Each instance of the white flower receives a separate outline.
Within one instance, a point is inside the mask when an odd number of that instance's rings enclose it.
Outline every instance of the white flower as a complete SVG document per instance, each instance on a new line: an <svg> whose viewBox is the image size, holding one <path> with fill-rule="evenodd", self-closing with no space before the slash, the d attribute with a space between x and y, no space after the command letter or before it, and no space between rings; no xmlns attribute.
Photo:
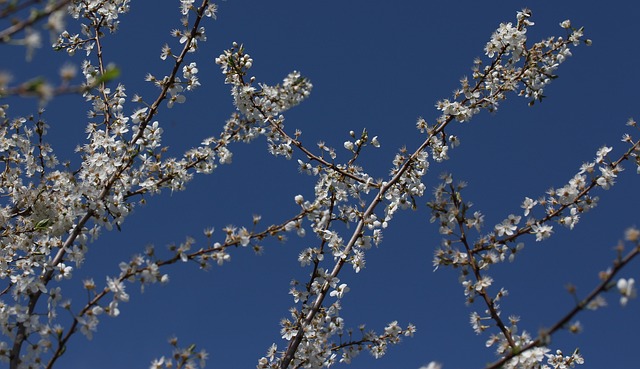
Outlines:
<svg viewBox="0 0 640 369"><path fill-rule="evenodd" d="M620 278L617 283L617 287L622 296L620 302L622 306L626 306L629 299L634 299L637 295L637 291L635 286L635 282L634 278L626 279Z"/></svg>
<svg viewBox="0 0 640 369"><path fill-rule="evenodd" d="M598 150L596 154L596 163L603 163L604 159L608 154L608 153L612 151L612 147L603 146L603 147Z"/></svg>
<svg viewBox="0 0 640 369"><path fill-rule="evenodd" d="M559 221L559 223L564 225L570 229L572 230L574 227L578 222L580 218L580 216L578 212L578 208L572 207L570 211L570 215L565 217L562 217Z"/></svg>
<svg viewBox="0 0 640 369"><path fill-rule="evenodd" d="M535 224L531 226L532 234L533 232L536 236L536 241L541 241L551 236L553 227L549 225L544 224L542 225L539 224Z"/></svg>
<svg viewBox="0 0 640 369"><path fill-rule="evenodd" d="M348 151L353 151L354 147L354 144L350 141L345 141L343 145L345 149L350 150Z"/></svg>
<svg viewBox="0 0 640 369"><path fill-rule="evenodd" d="M441 364L434 361L433 361L428 364L421 367L419 368L422 369L442 369L442 365Z"/></svg>
<svg viewBox="0 0 640 369"><path fill-rule="evenodd" d="M375 148L379 148L380 146L379 139L378 141L378 136L374 136L371 141L372 146L377 147Z"/></svg>
<svg viewBox="0 0 640 369"><path fill-rule="evenodd" d="M125 291L125 287L123 283L121 281L107 277L107 284L108 288L114 295L114 299L117 300L121 301L126 302L129 300L129 296Z"/></svg>
<svg viewBox="0 0 640 369"><path fill-rule="evenodd" d="M340 298L342 298L344 294L348 292L350 289L347 285L347 284L342 283L344 284L339 285L335 290L331 291L330 296Z"/></svg>
<svg viewBox="0 0 640 369"><path fill-rule="evenodd" d="M498 235L501 236L505 235L510 236L514 234L517 229L517 225L522 217L519 216L509 215L507 220L506 219L501 223L495 226L495 229Z"/></svg>
<svg viewBox="0 0 640 369"><path fill-rule="evenodd" d="M524 216L528 216L530 212L530 211L537 203L538 202L534 200L527 197L526 197L522 205L521 206L524 210Z"/></svg>
<svg viewBox="0 0 640 369"><path fill-rule="evenodd" d="M598 177L597 181L596 181L599 186L606 190L610 188L614 183L615 185L615 179L617 176L610 167L599 167L599 169L602 173L600 177Z"/></svg>

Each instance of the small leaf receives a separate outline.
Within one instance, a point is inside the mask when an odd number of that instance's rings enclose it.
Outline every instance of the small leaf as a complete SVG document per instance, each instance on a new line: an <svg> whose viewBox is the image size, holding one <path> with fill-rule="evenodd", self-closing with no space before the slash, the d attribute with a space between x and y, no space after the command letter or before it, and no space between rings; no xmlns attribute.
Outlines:
<svg viewBox="0 0 640 369"><path fill-rule="evenodd" d="M53 224L49 218L45 218L47 219L43 219L37 222L34 228L34 229L38 231L41 230L45 230Z"/></svg>
<svg viewBox="0 0 640 369"><path fill-rule="evenodd" d="M96 84L105 83L109 82L119 77L120 75L120 70L116 67L109 67L101 77L96 80Z"/></svg>

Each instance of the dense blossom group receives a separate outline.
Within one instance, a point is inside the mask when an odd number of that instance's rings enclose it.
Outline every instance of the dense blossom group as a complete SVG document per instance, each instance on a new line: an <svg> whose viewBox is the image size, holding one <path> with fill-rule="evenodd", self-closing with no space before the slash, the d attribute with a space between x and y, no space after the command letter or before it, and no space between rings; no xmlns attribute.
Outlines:
<svg viewBox="0 0 640 369"><path fill-rule="evenodd" d="M46 139L48 127L40 111L36 116L10 118L9 105L0 106L0 191L4 199L0 209L0 331L0 361L9 362L11 369L52 367L65 352L67 342L78 332L91 339L102 316L118 317L122 304L130 301L127 284L145 285L170 281L164 267L177 262L195 261L202 268L228 263L230 246L250 247L261 253L261 241L294 232L301 237L311 234L315 241L299 252L298 263L309 270L306 281L292 280L290 291L294 305L280 324L284 348L274 343L258 361L257 368L319 368L352 361L362 350L381 358L392 345L416 333L416 326L392 321L380 332L351 327L339 314L351 288L339 276L344 265L358 272L365 268L367 250L382 243L383 233L398 211L416 207L429 188L423 180L432 162L444 162L460 142L457 136L446 133L452 121L467 122L483 110L494 112L511 91L532 103L543 99L545 87L555 78L554 72L571 54L570 48L583 42L583 30L564 20L560 25L568 34L531 44L526 37L532 14L527 8L517 13L516 23L501 23L484 48L488 61L474 60L472 79L463 78L453 97L436 102L440 115L432 125L420 118L415 126L425 139L414 151L400 150L393 159L388 179L376 179L357 163L359 157L380 146L379 137L351 131L343 146L349 157L339 162L337 150L319 142L316 151L299 140L301 132L286 130L284 113L309 97L313 84L297 71L289 73L278 86L259 83L248 74L254 62L242 44L235 43L215 60L225 77L236 109L216 137L207 138L179 158L164 157L163 124L156 117L162 108L186 102L186 95L200 87L199 66L187 58L206 40L203 18L216 18L217 7L208 1L180 0L181 29L172 30L178 52L165 44L159 57L170 65L171 73L161 77L148 74L146 79L161 91L151 102L138 95L129 96L124 85L106 86L117 77L117 70L102 63L104 31L117 32L120 16L129 10L129 0L63 0L44 6L40 18L48 18L47 29L57 34L53 47L72 56L80 49L86 58L81 64L82 84L70 88L75 72L65 69L61 88L38 82L29 90L45 103L58 92L82 93L89 106L86 142L76 148L82 164L76 169L59 161ZM584 362L578 350L568 355L549 349L549 336L560 329L581 330L574 318L582 309L595 309L606 305L602 292L617 289L622 306L636 296L635 280L615 276L640 250L640 232L631 227L624 237L635 247L601 275L602 282L554 327L536 337L518 329L518 317L504 319L498 303L509 294L503 287L495 292L494 279L486 273L493 264L513 260L525 244L520 239L532 235L538 242L553 236L555 224L573 229L583 214L599 203L594 191L613 188L626 159L640 166L640 142L627 135L622 139L629 147L621 156L611 158L612 147L604 146L564 186L551 189L535 199L524 197L521 213L508 215L504 220L485 231L484 215L461 197L465 182L454 182L453 175L444 174L428 205L444 241L434 254L433 266L458 268L467 304L481 309L471 313L470 323L476 334L490 333L486 347L494 347L500 359L491 368L569 368ZM272 155L295 159L301 173L315 177L314 198L294 197L300 213L259 231L260 217L254 215L253 228L227 226L219 241L212 228L205 230L208 246L194 250L192 237L169 248L169 255L150 247L119 265L120 273L103 281L83 280L89 301L77 306L66 299L59 282L70 278L88 255L88 246L104 230L119 229L142 195L184 190L195 173L210 174L220 165L232 163L231 143L252 141L263 136ZM203 367L207 352L181 347L172 338L173 355L154 360L150 368ZM41 43L39 33L28 24L23 26L29 56ZM80 26L78 34L65 29L66 13ZM71 323L63 327L57 316L63 310L73 314ZM14 89L0 82L0 97L22 89ZM0 32L7 39L20 31L12 27Z"/></svg>

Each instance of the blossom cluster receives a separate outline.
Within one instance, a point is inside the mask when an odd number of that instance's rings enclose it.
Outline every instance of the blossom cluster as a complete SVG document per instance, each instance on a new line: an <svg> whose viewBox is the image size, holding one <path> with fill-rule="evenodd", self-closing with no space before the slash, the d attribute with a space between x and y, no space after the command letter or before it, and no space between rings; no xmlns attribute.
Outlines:
<svg viewBox="0 0 640 369"><path fill-rule="evenodd" d="M488 234L480 234L484 224L484 215L480 212L471 210L473 204L462 199L462 190L468 185L464 182L455 183L451 174L442 175L443 182L435 188L433 201L428 204L432 211L431 222L439 223L439 231L445 237L440 248L436 250L433 263L436 269L441 266L460 268L460 279L468 304L473 304L478 299L484 302L487 308L485 314L471 313L471 324L475 332L481 334L492 327L486 321L493 320L501 332L490 339L491 345L499 341L497 353L507 359L500 361L505 367L522 368L564 368L583 363L577 352L570 356L550 355L543 336L533 340L527 336L518 336L514 320L510 326L503 321L498 303L509 293L503 288L493 295L489 292L495 280L486 273L491 265L506 261L514 261L517 253L525 247L519 239L529 234L534 235L537 242L546 239L553 234L553 221L572 230L579 221L581 215L596 206L599 198L591 194L597 189L609 190L615 183L615 179L622 170L621 162L637 157L640 141L635 141L627 134L622 140L631 146L616 160L609 158L613 148L605 146L597 150L594 160L583 164L576 175L564 186L548 190L546 195L534 200L526 196L521 206L523 215L511 214L501 222L495 225ZM620 258L615 265L615 269L602 273L603 282L579 306L570 316L585 308L594 310L607 304L601 294L610 288L612 279L620 268L638 253L637 245L625 258ZM615 285L621 296L620 302L623 306L636 295L634 279L620 278ZM640 232L631 227L626 233L626 240L637 244ZM564 327L575 334L581 331L580 322ZM473 230L479 234L478 240L472 242L470 234ZM518 351L524 347L528 349L523 353L504 355L510 351ZM538 366L546 356L549 365Z"/></svg>
<svg viewBox="0 0 640 369"><path fill-rule="evenodd" d="M282 319L282 338L295 344L296 350L279 358L275 357L275 348L259 361L258 367L276 367L291 365L308 368L331 365L337 358L336 351L343 351L340 361L347 362L364 347L378 358L385 353L387 345L398 342L398 335L416 330L411 325L405 329L387 327L384 334L365 333L362 339L345 344L334 339L343 335L343 321L339 316L340 304L336 302L327 307L316 304L327 296L341 299L348 290L347 284L339 284L335 273L319 266L322 262L348 263L358 272L365 266L365 251L382 240L381 230L386 225L372 212L363 216L360 204L371 190L381 187L354 162L365 146L380 147L379 141L364 131L356 138L355 132L349 132L354 141L346 141L344 147L353 156L347 165L329 163L323 157L326 151L332 160L337 158L336 150L320 143L321 153L315 154L305 149L297 139L299 131L293 137L284 130L284 118L281 113L285 110L296 105L309 94L312 84L295 71L284 79L283 84L273 87L259 83L260 90L253 86L254 78L245 78L253 62L242 45L234 44L232 48L216 59L226 77L226 83L230 84L235 104L245 123L243 128L249 141L259 134L266 134L271 154L291 158L294 148L299 148L306 156L306 160L298 160L300 171L317 177L314 201L306 201L302 195L296 196L295 201L305 214L311 228L320 241L318 247L310 247L300 253L299 260L302 266L313 265L314 270L304 289L292 288L291 292L298 307L291 309L291 319ZM340 235L340 229L335 228L335 222L355 223L369 231L347 241ZM409 181L417 183L420 189L409 192L419 195L425 188L411 173L424 174L415 170L405 170L406 182L405 188L413 188ZM300 221L287 223L288 230L296 229L299 236L307 234ZM391 202L403 202L404 194L398 191L399 198ZM386 220L390 219L395 210L388 210ZM328 253L333 257L325 260L324 253Z"/></svg>
<svg viewBox="0 0 640 369"><path fill-rule="evenodd" d="M157 97L148 101L136 94L130 100L124 84L106 86L118 76L118 67L107 67L102 52L104 31L116 32L122 15L129 10L129 0L87 0L62 2L64 8L43 8L57 39L52 47L73 56L81 49L87 58L81 62L82 83L76 87L63 86L59 91L81 93L89 106L85 143L76 148L79 164L60 163L46 137L49 127L42 115L8 118L9 106L0 106L0 191L7 200L0 208L0 279L6 284L0 293L0 358L14 368L52 367L65 350L72 336L79 332L91 340L103 316L118 317L123 304L131 300L128 283L144 287L170 281L164 267L178 262L193 263L204 269L229 262L231 246L250 247L260 254L265 238L286 239L285 233L314 237L299 253L297 260L308 272L305 281L293 280L290 290L294 305L281 321L280 337L287 343L282 351L275 342L258 362L257 368L320 368L350 362L363 350L380 359L392 345L417 332L411 323L403 327L392 318L379 334L360 325L355 330L339 315L351 289L340 274L345 265L359 274L366 266L366 253L379 244L398 210L415 209L429 188L423 179L434 164L444 162L461 140L449 132L451 121L467 122L483 110L494 112L511 91L531 102L543 100L545 87L555 78L555 71L571 54L570 48L583 42L583 28L574 28L568 20L561 23L567 37L549 38L531 45L526 36L533 15L527 8L517 13L515 23L501 23L484 48L488 63L476 59L471 80L465 77L451 99L444 99L436 103L440 115L432 125L420 117L415 125L424 140L415 150L400 149L392 160L388 178L376 179L357 160L366 152L380 147L378 136L350 131L340 150L319 142L315 151L300 140L301 131L287 132L284 114L309 97L314 85L298 71L291 72L277 85L259 83L249 73L255 61L238 42L215 59L230 88L235 109L218 135L206 138L179 158L168 157L162 121L156 117L161 109L186 102L186 95L201 86L198 64L187 58L207 40L202 18L216 18L217 6L207 1L179 0L181 28L170 31L176 42L176 51L166 43L159 54L172 72L161 77L150 73L144 78L160 90ZM582 216L599 202L593 191L613 188L622 170L621 161L635 161L640 174L640 143L627 134L623 139L631 148L613 160L613 147L605 146L566 183L535 199L525 196L520 213L509 215L483 235L485 216L462 197L466 182L455 183L452 175L444 174L428 205L444 239L434 258L434 266L458 268L467 303L484 302L485 311L471 313L470 324L476 333L491 332L486 347L494 347L500 359L493 367L561 369L584 363L578 349L569 355L549 349L549 336L561 327L577 334L581 328L580 322L569 323L579 310L600 308L606 304L602 292L616 290L623 306L637 295L634 278L617 278L618 271L640 252L640 232L629 228L625 239L635 247L601 275L602 284L557 326L535 338L518 329L518 316L504 319L499 304L509 293L505 289L493 290L495 280L486 273L493 264L514 260L525 244L519 240L530 235L540 242L554 235L554 223L573 230ZM222 229L222 240L215 241L213 227L205 230L208 246L197 249L193 238L171 245L163 255L151 246L120 265L118 274L106 277L102 287L92 279L82 281L88 300L72 304L63 291L61 281L71 279L88 255L88 245L105 230L120 229L136 205L163 191L183 191L195 174L212 174L219 164L232 164L231 143L248 143L263 136L272 155L295 160L301 173L315 178L312 196L295 195L299 213L279 224L257 231L261 216L253 216L253 228L230 225ZM177 339L172 339L173 355L153 360L150 368L203 367L207 352L178 347ZM38 32L26 27L24 43L29 53L40 44ZM38 82L30 87L44 101L53 97L54 89ZM64 28L63 10L81 25L76 34ZM62 310L73 318L65 328L58 317ZM75 73L67 69L62 80L69 84ZM433 361L427 368L441 367ZM16 32L7 30L6 39ZM479 236L472 242L471 231Z"/></svg>
<svg viewBox="0 0 640 369"><path fill-rule="evenodd" d="M455 91L453 100L445 99L438 102L436 107L443 113L437 121L442 122L452 118L465 123L482 110L495 111L508 92L512 91L529 99L531 105L537 100L542 100L545 87L556 77L553 73L571 54L570 45L578 46L583 39L583 30L567 27L563 21L563 27L570 31L567 37L549 38L527 47L527 27L535 25L530 19L532 15L531 10L525 9L517 13L517 25L502 22L485 47L485 54L492 59L490 63L484 66L481 58L474 60L473 79L482 82L473 84L465 77L461 81L461 88ZM584 40L585 44L590 44L591 40Z"/></svg>
<svg viewBox="0 0 640 369"><path fill-rule="evenodd" d="M67 340L77 331L90 338L97 329L100 315L119 316L119 303L128 302L129 296L125 291L124 280L137 280L143 283L166 282L168 277L159 272L157 263L148 257L138 257L122 266L122 274L115 278L108 277L101 291L93 280L86 280L83 284L90 297L84 306L73 305L65 297L59 282L72 278L74 271L85 259L89 243L99 237L101 231L120 227L135 205L135 196L159 191L163 188L182 189L192 176L192 172L211 172L216 155L223 158L229 155L216 139L205 140L201 147L188 151L182 159L163 158L162 129L158 121L150 122L160 102L168 98L169 102L180 100L177 90L191 90L199 85L195 62L182 66L184 83L173 74L164 77L159 85L163 90L155 102L146 108L138 108L129 116L125 108L127 97L125 86L119 83L114 89L105 84L116 76L117 69L105 68L100 51L103 30L116 31L120 15L128 11L128 0L70 2L65 10L81 23L81 35L60 29L54 48L66 50L72 56L78 48L85 50L87 59L82 62L83 83L76 91L82 93L91 107L86 132L88 141L76 149L81 158L79 169L72 169L69 163L60 164L46 138L49 127L41 115L8 119L9 105L3 105L0 129L0 155L3 165L3 173L0 179L2 191L10 201L0 208L1 232L1 277L6 283L2 293L1 310L0 328L4 336L13 342L11 350L5 341L1 341L0 360L10 362L11 367L37 367L46 359L51 366L65 350ZM196 27L183 42L185 53L192 49L195 41L202 38L203 30ZM63 328L58 322L59 309L69 311L74 319L68 328ZM212 8L206 5L196 17L200 17L207 11L213 18ZM49 14L60 14L54 9L44 9ZM103 302L106 296L112 296L111 302Z"/></svg>
<svg viewBox="0 0 640 369"><path fill-rule="evenodd" d="M509 90L535 101L542 99L544 87L555 77L552 73L570 54L569 45L577 45L582 37L582 29L572 29L567 21L561 27L572 30L566 40L551 38L526 47L526 27L533 25L528 9L518 13L518 25L502 24L487 46L486 53L494 61L481 70L481 61L476 61L473 78L477 81L473 86L464 78L461 90L455 92L454 101L442 100L437 106L443 113L433 127L420 118L416 127L429 136L412 155L402 150L395 158L390 180L374 181L355 161L369 141L376 148L379 144L376 138L370 140L366 131L355 141L346 141L344 147L352 156L347 165L335 164L336 150L319 142L320 154L315 154L305 148L297 139L299 131L292 137L284 129L282 111L298 103L301 96L306 97L311 85L295 71L281 87L270 88L260 83L260 90L253 86L255 78L246 76L254 62L241 45L236 44L217 59L225 76L241 118L250 124L242 129L267 134L272 155L290 157L296 147L306 156L306 160L298 160L300 171L318 177L314 201L306 201L300 194L295 199L305 212L311 228L320 241L318 247L309 247L301 252L298 259L301 265L314 268L306 284L295 281L291 293L297 306L291 309L292 318L282 320L282 337L290 343L278 359L275 344L259 362L259 367L312 367L332 365L336 356L332 352L331 336L342 333L343 320L338 319L339 304L323 306L326 297L342 297L349 288L336 277L344 264L351 264L357 273L365 266L365 253L372 243L378 245L382 239L382 232L388 225L397 210L416 207L416 199L423 195L426 187L422 180L429 166L429 155L438 162L448 159L448 150L460 144L457 136L444 134L445 128L451 120L467 121L483 108L493 112ZM436 265L463 266L463 276L475 275L469 269L484 270L490 265L507 258L511 261L524 244L507 245L522 234L534 233L539 241L551 236L553 228L546 223L552 218L572 229L582 213L596 205L598 199L587 194L594 187L609 188L620 169L619 162L604 163L608 150L600 149L591 167L598 166L602 175L591 174L589 164L564 187L549 192L549 198L536 200L526 198L523 208L527 217L536 205L545 205L545 214L541 219L529 218L524 226L519 226L522 216L512 215L495 227L494 233L483 238L475 246L464 251L452 249L450 242L445 242L446 249L437 252ZM477 211L469 219L464 215L471 205L463 202L457 189L451 186L452 179L445 176L445 185L436 189L436 201L431 204L435 219L439 219L441 234L453 234L456 229L474 228L480 231L484 216ZM469 303L480 293L484 298L493 281L492 277L484 276L476 281L462 277ZM527 367L538 363L542 357L533 349L513 360L527 361ZM335 227L335 220L356 225L348 240L341 236L342 230ZM517 335L499 322L508 345L515 350ZM498 315L496 302L508 292L502 289L488 304L493 316ZM288 224L290 229L297 229L300 236L306 234L301 223ZM376 206L385 202L384 217L376 215ZM332 261L335 267L326 269L321 266ZM329 153L331 163L324 159L324 152ZM288 89L301 83L299 91ZM382 346L371 352L376 356ZM585 171L592 177L588 183ZM371 199L371 190L378 194ZM579 364L578 359L566 359ZM324 258L328 252L333 258Z"/></svg>
<svg viewBox="0 0 640 369"><path fill-rule="evenodd" d="M469 234L473 230L480 233L484 224L484 215L479 211L471 211L473 204L463 200L461 192L468 184L461 182L455 184L451 175L444 174L442 183L435 188L433 200L428 204L432 211L431 222L438 223L440 233L445 236L441 247L435 251L434 267L446 266L460 269L460 279L468 305L480 300L486 305L485 314L471 313L471 323L474 331L479 334L497 325L500 333L492 335L488 346L500 341L497 352L503 359L497 362L495 367L532 368L567 368L583 362L577 351L572 356L550 355L544 337L533 340L525 333L518 335L515 323L507 324L501 317L499 301L509 294L503 287L493 294L489 292L495 280L486 273L490 266L507 260L514 261L516 255L525 245L517 241L524 235L533 234L537 242L549 238L553 233L552 221L573 230L582 215L597 205L598 197L591 194L597 188L608 190L616 183L616 178L622 170L621 161L632 159L638 163L639 143L626 134L622 140L631 147L616 160L609 158L613 148L605 146L596 151L595 160L583 164L577 174L564 186L550 189L546 195L535 200L526 196L522 204L523 215L512 214L494 227L490 233L481 235L473 243ZM481 70L482 61L476 59L473 78L482 82L472 87L465 77L462 81L462 88L455 92L453 101L441 100L436 107L443 112L438 121L441 125L453 119L467 121L482 108L494 112L506 91L513 91L534 101L543 99L543 88L554 78L553 72L570 54L569 45L578 45L583 36L582 30L571 27L570 21L561 22L561 27L572 31L567 39L548 39L526 48L526 29L533 24L529 19L531 15L528 9L518 13L518 22L516 26L510 23L501 24L485 48L486 55L495 59ZM579 305L592 310L607 304L600 294L608 289L615 272L609 271L603 274L603 283ZM636 295L633 279L619 279L617 284L623 306ZM441 133L432 151L435 161L446 157L445 134ZM418 126L422 131L433 132L438 128L419 121ZM580 323L575 323L565 327L573 333L580 332ZM634 249L623 261L629 261L638 251ZM628 125L636 127L632 119ZM546 357L548 365L541 364ZM570 316L575 315L580 309L576 309ZM518 65L523 58L524 65Z"/></svg>
<svg viewBox="0 0 640 369"><path fill-rule="evenodd" d="M163 356L157 359L153 360L150 366L150 369L163 369L180 368L191 369L204 368L206 361L208 358L208 354L205 350L195 351L196 346L193 344L186 348L179 347L177 338L173 337L168 341L173 348L172 355L167 357Z"/></svg>

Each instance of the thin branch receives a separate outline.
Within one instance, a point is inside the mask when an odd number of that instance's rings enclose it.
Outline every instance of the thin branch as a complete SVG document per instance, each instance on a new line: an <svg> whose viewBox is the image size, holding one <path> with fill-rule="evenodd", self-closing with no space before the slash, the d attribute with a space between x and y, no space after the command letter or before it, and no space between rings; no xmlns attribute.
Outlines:
<svg viewBox="0 0 640 369"><path fill-rule="evenodd" d="M13 35L22 30L34 24L44 18L48 16L52 13L71 3L73 0L61 0L51 7L47 7L41 11L32 12L29 18L14 24L11 26L1 31L0 32L0 43L5 43L9 41Z"/></svg>
<svg viewBox="0 0 640 369"><path fill-rule="evenodd" d="M567 314L561 318L551 327L533 341L516 352L512 351L499 360L487 366L483 369L497 369L502 368L505 363L511 359L533 348L546 345L549 337L565 326L569 322L580 312L584 310L597 296L603 292L607 291L615 276L637 256L640 252L640 246L636 246L633 250L628 253L623 259L615 261L610 271L592 291L572 309Z"/></svg>
<svg viewBox="0 0 640 369"><path fill-rule="evenodd" d="M73 322L64 335L59 338L58 345L46 367L48 369L52 369L57 359L61 357L66 350L66 346L69 340L77 331L79 322L79 318L85 316L93 307L98 306L100 301L112 291L106 286L101 292L95 294L91 299L74 318ZM270 236L273 236L284 231L287 224L303 219L308 214L308 210L304 210L295 216L277 225L272 225L260 232L252 233L249 237L250 240L262 240ZM232 239L216 246L204 248L186 255L186 260L193 261L203 255L217 253L225 250L233 246L237 246L241 243L236 239ZM118 281L122 282L139 275L148 270L150 266L146 266L135 269L129 270L118 277ZM158 267L162 267L171 265L183 260L183 256L178 253L172 257L161 261L157 261L152 264Z"/></svg>

